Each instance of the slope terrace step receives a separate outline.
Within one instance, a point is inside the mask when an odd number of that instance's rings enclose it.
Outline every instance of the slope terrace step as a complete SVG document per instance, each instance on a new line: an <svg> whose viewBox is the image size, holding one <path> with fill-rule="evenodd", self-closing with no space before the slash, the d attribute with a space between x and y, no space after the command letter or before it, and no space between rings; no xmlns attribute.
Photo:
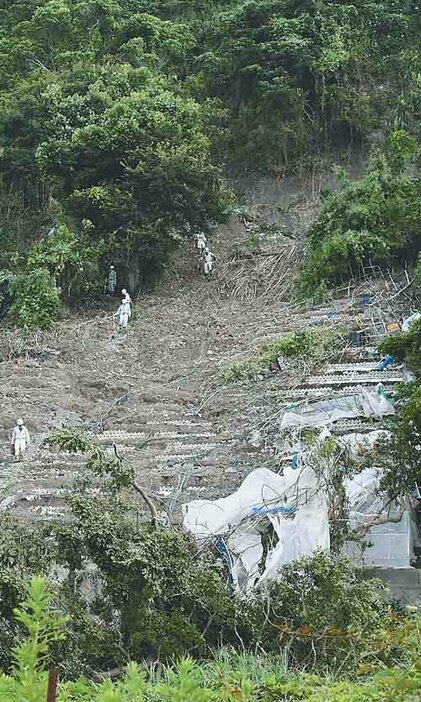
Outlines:
<svg viewBox="0 0 421 702"><path fill-rule="evenodd" d="M33 486L33 488L19 488L12 494L4 498L0 503L0 511L8 511L18 504L21 503L33 504L41 502L47 503L54 499L55 501L59 500L62 501L67 491L62 488L42 488Z"/></svg>
<svg viewBox="0 0 421 702"><path fill-rule="evenodd" d="M336 376L327 376L323 375L313 376L304 381L303 385L314 386L345 386L350 385L350 383L357 385L376 385L381 382L383 385L400 383L403 382L403 376L400 374L386 374L378 373L363 374Z"/></svg>
<svg viewBox="0 0 421 702"><path fill-rule="evenodd" d="M56 490L60 489L67 490L73 487L74 483L74 476L59 474L61 473L51 474L43 473L45 474L27 474L24 479L17 481L9 491L14 493L22 489L18 486L25 485L24 489L34 490L38 488Z"/></svg>
<svg viewBox="0 0 421 702"><path fill-rule="evenodd" d="M148 457L139 464L138 469L143 473L146 471L148 478L156 478L154 476L169 477L161 471L173 470L176 474L184 472L188 466L192 464L196 467L210 467L208 468L220 467L221 463L228 466L237 465L236 463L226 461L212 454L212 452L206 453L194 452L196 453L184 453L162 454L152 458Z"/></svg>
<svg viewBox="0 0 421 702"><path fill-rule="evenodd" d="M42 457L34 459L30 461L24 462L20 465L25 466L27 471L35 471L62 470L65 472L74 472L86 465L87 458L86 456L76 461L69 461L61 460L52 462L44 459Z"/></svg>
<svg viewBox="0 0 421 702"><path fill-rule="evenodd" d="M247 454L244 453L240 456L216 455L211 452L209 454L191 453L184 453L164 454L154 458L159 461L161 469L169 463L174 470L180 471L184 464L189 464L197 460L201 466L208 468L212 474L212 468L225 469L236 473L239 471L244 471L249 472L255 468L265 466L272 467L268 465L277 462L274 456L271 461L267 457L263 458L260 454L253 453ZM144 462L141 467L143 471L150 466L152 467L151 462ZM220 481L219 472L216 480Z"/></svg>
<svg viewBox="0 0 421 702"><path fill-rule="evenodd" d="M124 422L125 426L129 425L131 432L145 432L148 434L152 432L176 432L186 434L191 433L211 431L212 427L212 424L199 418L198 421L180 420L147 421L143 422L138 421ZM112 425L105 431L109 432L122 430L121 428L121 424L112 422Z"/></svg>
<svg viewBox="0 0 421 702"><path fill-rule="evenodd" d="M95 441L100 444L111 444L115 443L119 444L123 443L129 445L143 444L145 441L150 440L150 444L164 443L165 444L171 441L177 440L182 443L188 442L195 443L200 443L211 439L216 438L216 434L212 432L180 433L175 431L162 432L154 434L143 432L126 432L125 431L107 431L95 437Z"/></svg>
<svg viewBox="0 0 421 702"><path fill-rule="evenodd" d="M353 419L341 419L334 423L331 430L333 434L338 435L352 433L368 433L382 428L382 420L380 419Z"/></svg>
<svg viewBox="0 0 421 702"><path fill-rule="evenodd" d="M194 414L194 407L193 403L190 403L190 408L184 404L175 402L170 403L156 401L158 402L142 402L136 403L136 406L127 405L123 404L115 408L115 413L123 419L128 418L132 418L135 420L138 415L148 415L153 412L159 412L163 414L175 414L179 416L181 413L187 417L191 411L192 417Z"/></svg>
<svg viewBox="0 0 421 702"><path fill-rule="evenodd" d="M163 459L168 460L168 457L184 455L197 455L209 452L218 448L218 444L205 443L201 444L186 444L175 442L168 446L168 452L162 453L155 456L158 461Z"/></svg>
<svg viewBox="0 0 421 702"><path fill-rule="evenodd" d="M348 369L350 370L345 370L339 371L338 376L346 378L352 378L363 379L366 377L370 377L374 376L380 380L381 382L382 378L403 380L404 376L402 370L390 370L384 371L376 369L370 370ZM336 371L332 373L324 373L328 379L335 376Z"/></svg>
<svg viewBox="0 0 421 702"><path fill-rule="evenodd" d="M323 371L327 374L332 374L346 372L358 372L379 371L379 361L368 361L364 362L356 361L357 362L343 363L339 363L331 364Z"/></svg>

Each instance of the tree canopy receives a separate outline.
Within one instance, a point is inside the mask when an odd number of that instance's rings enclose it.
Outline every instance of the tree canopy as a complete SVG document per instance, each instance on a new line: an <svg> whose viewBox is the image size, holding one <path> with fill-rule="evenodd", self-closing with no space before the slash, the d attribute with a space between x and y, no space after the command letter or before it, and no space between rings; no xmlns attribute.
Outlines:
<svg viewBox="0 0 421 702"><path fill-rule="evenodd" d="M352 1L340 0L194 0L157 0L150 2L123 0L27 0L0 3L0 260L2 297L5 310L19 297L18 322L25 328L48 326L59 310L60 299L102 290L106 266L113 261L135 289L156 279L166 260L184 238L201 229L208 231L227 215L232 200L222 175L233 170L265 170L279 175L307 167L345 151L370 148L398 128L419 139L420 84L419 9L415 0ZM358 252L362 246L348 236L340 246ZM24 299L26 287L31 288L32 301ZM32 280L40 293L34 300Z"/></svg>

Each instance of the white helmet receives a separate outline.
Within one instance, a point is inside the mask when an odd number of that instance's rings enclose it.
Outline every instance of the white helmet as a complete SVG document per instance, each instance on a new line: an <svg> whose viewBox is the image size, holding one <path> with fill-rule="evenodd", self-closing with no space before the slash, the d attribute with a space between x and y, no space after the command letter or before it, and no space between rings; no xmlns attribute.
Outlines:
<svg viewBox="0 0 421 702"><path fill-rule="evenodd" d="M24 419L20 418L17 420L17 424L20 426L24 424L23 420Z"/></svg>

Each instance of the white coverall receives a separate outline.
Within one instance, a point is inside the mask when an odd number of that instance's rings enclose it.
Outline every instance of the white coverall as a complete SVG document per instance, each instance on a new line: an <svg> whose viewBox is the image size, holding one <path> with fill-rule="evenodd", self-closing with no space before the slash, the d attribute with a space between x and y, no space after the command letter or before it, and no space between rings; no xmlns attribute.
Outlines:
<svg viewBox="0 0 421 702"><path fill-rule="evenodd" d="M211 273L213 265L214 258L215 258L213 253L209 250L204 254L203 261L204 267L204 271L205 275L207 275Z"/></svg>
<svg viewBox="0 0 421 702"><path fill-rule="evenodd" d="M206 238L204 234L202 233L196 234L197 246L199 253L202 253L206 247Z"/></svg>
<svg viewBox="0 0 421 702"><path fill-rule="evenodd" d="M119 327L126 328L131 314L130 304L125 300L120 306L117 312L119 319Z"/></svg>
<svg viewBox="0 0 421 702"><path fill-rule="evenodd" d="M14 449L15 460L18 460L24 457L27 445L31 444L30 443L30 438L29 433L27 429L24 425L18 425L13 429L11 442Z"/></svg>
<svg viewBox="0 0 421 702"><path fill-rule="evenodd" d="M129 312L128 316L130 320L131 317L131 307L132 301L131 296L126 292L128 291L123 292L122 290L123 298L123 302L128 304L129 308Z"/></svg>

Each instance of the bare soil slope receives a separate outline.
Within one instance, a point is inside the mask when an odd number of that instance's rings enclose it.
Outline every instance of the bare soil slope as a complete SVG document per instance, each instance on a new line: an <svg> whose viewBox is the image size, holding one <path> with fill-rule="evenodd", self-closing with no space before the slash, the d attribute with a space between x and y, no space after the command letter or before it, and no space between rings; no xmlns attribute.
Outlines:
<svg viewBox="0 0 421 702"><path fill-rule="evenodd" d="M331 310L331 306L311 310L293 302L293 289L302 253L299 216L287 231L273 214L255 210L251 219L238 212L226 226L220 228L212 244L218 261L211 280L204 279L193 244L186 244L166 272L159 291L144 295L135 301L133 321L126 335L117 333L108 303L104 299L104 311L75 315L58 323L51 333L39 334L23 343L13 332L5 332L0 369L1 382L0 508L26 517L53 518L64 514L63 497L83 465L83 457L50 452L41 446L43 438L55 426L79 426L93 433L102 445L113 445L136 465L138 480L156 501L158 508L179 516L179 504L198 495L210 497L229 493L253 467L264 465L277 469L277 459L270 445L257 445L253 438L256 428L267 425L288 397L288 388L298 381L283 374L255 384L223 385L218 378L221 368L232 361L250 357L265 341L279 338L286 331L302 328ZM23 464L14 464L7 439L17 417L23 415L34 441ZM336 316L331 325L355 324L359 313L346 297L335 302Z"/></svg>

